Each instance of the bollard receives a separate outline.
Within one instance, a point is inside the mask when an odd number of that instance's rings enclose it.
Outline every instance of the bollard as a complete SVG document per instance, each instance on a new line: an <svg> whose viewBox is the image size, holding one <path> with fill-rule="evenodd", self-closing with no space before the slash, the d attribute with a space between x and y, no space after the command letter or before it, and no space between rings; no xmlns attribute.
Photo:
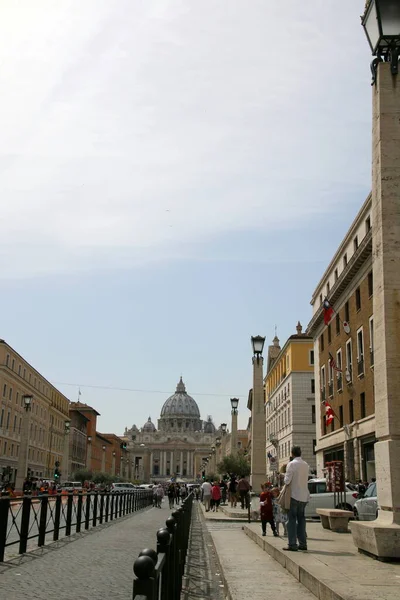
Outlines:
<svg viewBox="0 0 400 600"><path fill-rule="evenodd" d="M171 536L167 528L160 528L157 533L157 554L164 553L166 557L166 561L164 566L162 575L161 580L161 596L162 600L170 600L169 591L169 584L170 562L170 556Z"/></svg>
<svg viewBox="0 0 400 600"><path fill-rule="evenodd" d="M97 523L97 515L98 497L98 492L95 492L94 494L93 509L93 513L92 526L95 527L96 527Z"/></svg>
<svg viewBox="0 0 400 600"><path fill-rule="evenodd" d="M73 492L69 492L68 494L67 501L67 508L66 527L66 531L65 535L68 536L71 534L72 517L73 497Z"/></svg>
<svg viewBox="0 0 400 600"><path fill-rule="evenodd" d="M109 492L106 496L105 516L105 521L107 524L109 517L109 513L110 499L110 495Z"/></svg>
<svg viewBox="0 0 400 600"><path fill-rule="evenodd" d="M85 530L89 530L90 518L91 496L90 492L89 491L86 496L85 516Z"/></svg>
<svg viewBox="0 0 400 600"><path fill-rule="evenodd" d="M60 522L61 512L61 505L62 499L61 494L58 493L56 499L55 509L54 524L53 541L58 541L59 537Z"/></svg>
<svg viewBox="0 0 400 600"><path fill-rule="evenodd" d="M8 518L10 507L10 498L2 493L0 499L0 562L4 561L6 541L7 541L7 534Z"/></svg>
<svg viewBox="0 0 400 600"><path fill-rule="evenodd" d="M25 495L22 501L22 511L21 524L20 535L19 554L22 554L26 552L29 532L29 528L31 505L32 500L31 496Z"/></svg>
<svg viewBox="0 0 400 600"><path fill-rule="evenodd" d="M113 491L111 494L110 512L110 521L112 521L114 517L114 509L115 495Z"/></svg>
<svg viewBox="0 0 400 600"><path fill-rule="evenodd" d="M175 600L176 596L176 584L175 575L177 568L177 556L176 533L176 522L175 517L171 516L166 519L166 526L171 536L171 540L169 552L169 559L168 582L168 594L167 596L169 600Z"/></svg>
<svg viewBox="0 0 400 600"><path fill-rule="evenodd" d="M103 522L104 504L104 491L101 491L100 494L100 507L99 520L99 524L102 524Z"/></svg>
<svg viewBox="0 0 400 600"><path fill-rule="evenodd" d="M77 511L76 532L76 533L80 533L81 530L82 512L83 494L82 489L78 491Z"/></svg>
<svg viewBox="0 0 400 600"><path fill-rule="evenodd" d="M47 520L48 498L48 494L41 496L41 505L39 525L38 546L40 547L44 545L45 543L46 528Z"/></svg>
<svg viewBox="0 0 400 600"><path fill-rule="evenodd" d="M157 553L153 550L148 549L143 551L135 561L133 567L134 573L137 579L134 580L133 589L133 598L138 595L142 595L146 597L146 600L156 600L156 588L154 576L154 572L157 561Z"/></svg>

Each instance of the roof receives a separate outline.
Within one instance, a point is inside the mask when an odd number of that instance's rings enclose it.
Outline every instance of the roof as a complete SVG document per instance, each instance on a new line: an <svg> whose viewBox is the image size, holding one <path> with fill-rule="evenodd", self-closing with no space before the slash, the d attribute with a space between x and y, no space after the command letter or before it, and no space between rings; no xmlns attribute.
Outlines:
<svg viewBox="0 0 400 600"><path fill-rule="evenodd" d="M84 403L78 401L76 402L71 402L70 404L70 408L76 408L80 411L88 412L92 412L96 414L98 416L100 416L100 413L95 410L94 408Z"/></svg>

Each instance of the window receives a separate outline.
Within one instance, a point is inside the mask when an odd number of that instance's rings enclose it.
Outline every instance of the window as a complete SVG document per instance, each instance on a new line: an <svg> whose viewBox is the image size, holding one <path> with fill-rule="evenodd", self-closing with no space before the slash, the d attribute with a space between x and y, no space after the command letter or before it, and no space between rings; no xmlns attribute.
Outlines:
<svg viewBox="0 0 400 600"><path fill-rule="evenodd" d="M322 305L323 301L322 292L320 295L320 305Z"/></svg>
<svg viewBox="0 0 400 600"><path fill-rule="evenodd" d="M334 281L336 282L338 279L338 269L336 268L334 272Z"/></svg>
<svg viewBox="0 0 400 600"><path fill-rule="evenodd" d="M352 377L352 343L349 339L346 343L346 365L348 373L350 377L349 381L351 381Z"/></svg>
<svg viewBox="0 0 400 600"><path fill-rule="evenodd" d="M21 365L19 365L18 371L18 375L21 376Z"/></svg>
<svg viewBox="0 0 400 600"><path fill-rule="evenodd" d="M10 412L7 413L6 429L9 430L10 420Z"/></svg>
<svg viewBox="0 0 400 600"><path fill-rule="evenodd" d="M325 335L321 334L320 339L320 350L321 352L324 351L324 336Z"/></svg>
<svg viewBox="0 0 400 600"><path fill-rule="evenodd" d="M344 421L343 420L343 407L341 404L339 407L339 416L340 428L344 427L343 426Z"/></svg>
<svg viewBox="0 0 400 600"><path fill-rule="evenodd" d="M315 424L316 422L316 418L315 405L312 405L311 408L312 416L311 414L312 420L312 424Z"/></svg>
<svg viewBox="0 0 400 600"><path fill-rule="evenodd" d="M314 394L315 392L315 379L311 379L311 393Z"/></svg>
<svg viewBox="0 0 400 600"><path fill-rule="evenodd" d="M7 354L6 359L6 364L7 368L9 366L10 356L11 355Z"/></svg>
<svg viewBox="0 0 400 600"><path fill-rule="evenodd" d="M17 392L16 395L16 404L20 403L19 402L19 392Z"/></svg>
<svg viewBox="0 0 400 600"><path fill-rule="evenodd" d="M313 455L317 454L316 453L316 439L313 439L312 444L313 442Z"/></svg>
<svg viewBox="0 0 400 600"><path fill-rule="evenodd" d="M347 258L347 253L345 253L343 257L343 266L344 270L346 268L348 263Z"/></svg>
<svg viewBox="0 0 400 600"><path fill-rule="evenodd" d="M320 384L321 389L324 393L325 391L326 385L325 370L325 366L322 366L321 369L321 386ZM323 397L322 399L324 399Z"/></svg>
<svg viewBox="0 0 400 600"><path fill-rule="evenodd" d="M370 349L370 363L372 367L374 364L374 323L373 318L372 316L369 320L369 329Z"/></svg>
<svg viewBox="0 0 400 600"><path fill-rule="evenodd" d="M366 416L366 409L365 398L365 394L363 391L360 395L360 411L361 419L365 418Z"/></svg>
<svg viewBox="0 0 400 600"><path fill-rule="evenodd" d="M7 393L7 386L8 385L4 384L3 389L3 397L6 397Z"/></svg>
<svg viewBox="0 0 400 600"><path fill-rule="evenodd" d="M340 318L338 314L337 314L335 319L335 323L336 335L339 335L340 333Z"/></svg>
<svg viewBox="0 0 400 600"><path fill-rule="evenodd" d="M23 373L23 377L25 380L26 376L26 370L24 367Z"/></svg>
<svg viewBox="0 0 400 600"><path fill-rule="evenodd" d="M327 329L328 333L327 335L328 339L328 344L332 343L331 342L331 325L329 324Z"/></svg>
<svg viewBox="0 0 400 600"><path fill-rule="evenodd" d="M12 401L12 395L13 391L11 387L9 389L9 401Z"/></svg>
<svg viewBox="0 0 400 600"><path fill-rule="evenodd" d="M356 309L358 312L361 308L361 295L360 288L357 288L355 294L356 305Z"/></svg>
<svg viewBox="0 0 400 600"><path fill-rule="evenodd" d="M365 232L366 234L370 231L371 227L371 220L370 216L368 216L365 221Z"/></svg>
<svg viewBox="0 0 400 600"><path fill-rule="evenodd" d="M15 414L13 424L13 433L16 433L17 427L17 417Z"/></svg>
<svg viewBox="0 0 400 600"><path fill-rule="evenodd" d="M363 330L361 327L357 332L357 357L358 361L363 361L364 357L364 351L363 334Z"/></svg>
<svg viewBox="0 0 400 600"><path fill-rule="evenodd" d="M0 420L0 427L2 427L4 418L4 408L2 408Z"/></svg>
<svg viewBox="0 0 400 600"><path fill-rule="evenodd" d="M341 376L342 364L342 351L343 350L339 349L336 354L336 363L338 370L337 372L338 378L340 374Z"/></svg>
<svg viewBox="0 0 400 600"><path fill-rule="evenodd" d="M310 350L309 353L309 363L310 365L314 365L315 364L314 361L314 350Z"/></svg>
<svg viewBox="0 0 400 600"><path fill-rule="evenodd" d="M354 407L353 400L349 400L349 420L351 424L354 420Z"/></svg>
<svg viewBox="0 0 400 600"><path fill-rule="evenodd" d="M15 363L15 358L14 360L13 358L12 363L11 369L14 371Z"/></svg>
<svg viewBox="0 0 400 600"><path fill-rule="evenodd" d="M350 320L349 304L348 300L345 304L345 321L349 322Z"/></svg>
<svg viewBox="0 0 400 600"><path fill-rule="evenodd" d="M328 434L327 433L327 429L325 416L323 416L322 423L323 436L324 435Z"/></svg>
<svg viewBox="0 0 400 600"><path fill-rule="evenodd" d="M328 364L328 382L330 385L333 379L333 367L331 363L331 361L329 361Z"/></svg>
<svg viewBox="0 0 400 600"><path fill-rule="evenodd" d="M327 289L327 294L325 295L329 296L330 290L330 284L331 283L327 282L327 286L326 291Z"/></svg>
<svg viewBox="0 0 400 600"><path fill-rule="evenodd" d="M372 271L368 273L368 292L370 298L373 294L373 273Z"/></svg>
<svg viewBox="0 0 400 600"><path fill-rule="evenodd" d="M359 244L358 243L358 236L355 236L354 240L353 241L353 246L354 252L356 252L358 248Z"/></svg>

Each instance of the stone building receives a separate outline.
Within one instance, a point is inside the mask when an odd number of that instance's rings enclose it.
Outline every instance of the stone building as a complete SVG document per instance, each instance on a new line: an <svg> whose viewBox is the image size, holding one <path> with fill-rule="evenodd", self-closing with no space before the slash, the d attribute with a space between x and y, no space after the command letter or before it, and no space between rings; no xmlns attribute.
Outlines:
<svg viewBox="0 0 400 600"><path fill-rule="evenodd" d="M317 473L322 474L326 462L333 460L344 460L346 478L351 482L359 479L368 480L375 476L375 454L374 345L372 248L371 196L368 196L354 221L317 286L312 297L313 316L307 331L314 338L317 433ZM325 326L323 302L326 297L333 308L333 313L329 324ZM336 416L330 425L326 425L324 401L330 404Z"/></svg>
<svg viewBox="0 0 400 600"><path fill-rule="evenodd" d="M290 336L282 348L279 345L279 339L275 336L273 343L268 349L267 370L264 382L266 406L266 433L267 473L271 479L278 471L283 471L290 458L291 446L296 445L301 446L303 459L310 465L310 472L315 471L316 465L315 453L316 435L316 424L313 340L309 335L302 333L302 327L298 322L296 334Z"/></svg>
<svg viewBox="0 0 400 600"><path fill-rule="evenodd" d="M10 480L15 483L21 440L21 432L25 409L23 399L24 395L32 396L29 418L28 467L29 474L35 477L53 477L56 462L61 463L64 452L66 429L66 421L69 421L69 400L15 350L3 340L0 340L0 468L6 469L10 474Z"/></svg>
<svg viewBox="0 0 400 600"><path fill-rule="evenodd" d="M153 480L165 480L172 477L183 478L189 481L195 481L200 475L200 467L205 458L209 456L211 446L215 443L217 432L210 416L203 422L196 402L187 392L181 377L174 394L167 399L162 407L157 428L150 417L140 430L135 424L130 429L126 429L123 437L127 443L134 467L134 477L142 481L149 482Z"/></svg>

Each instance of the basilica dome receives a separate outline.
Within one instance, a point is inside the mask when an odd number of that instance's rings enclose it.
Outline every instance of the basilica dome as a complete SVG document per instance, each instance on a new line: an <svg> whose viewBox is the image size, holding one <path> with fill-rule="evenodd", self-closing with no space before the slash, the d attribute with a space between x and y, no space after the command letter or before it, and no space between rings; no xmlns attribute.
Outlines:
<svg viewBox="0 0 400 600"><path fill-rule="evenodd" d="M151 433L156 431L156 428L154 424L152 423L151 418L149 415L148 421L144 424L142 431L145 432L151 432Z"/></svg>
<svg viewBox="0 0 400 600"><path fill-rule="evenodd" d="M183 418L187 417L194 418L200 418L200 412L197 403L192 397L187 394L185 385L183 382L181 377L179 382L177 385L175 394L174 394L167 399L162 408L160 416L162 418L179 417Z"/></svg>

